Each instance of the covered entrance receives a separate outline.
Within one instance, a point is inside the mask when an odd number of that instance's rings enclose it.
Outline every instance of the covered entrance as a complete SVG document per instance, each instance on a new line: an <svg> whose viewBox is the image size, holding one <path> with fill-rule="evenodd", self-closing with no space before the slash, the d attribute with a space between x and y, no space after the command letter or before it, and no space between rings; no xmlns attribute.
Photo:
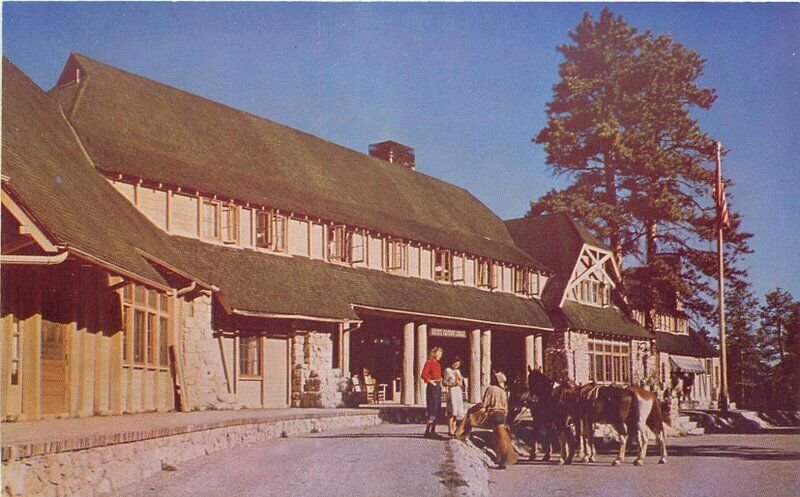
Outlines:
<svg viewBox="0 0 800 497"><path fill-rule="evenodd" d="M73 302L70 281L71 275L62 270L42 274L43 285L41 296L41 346L40 350L41 370L41 414L46 415L55 415L66 414L69 409L67 399L68 391L67 380L66 340L69 327L72 320L72 308Z"/></svg>

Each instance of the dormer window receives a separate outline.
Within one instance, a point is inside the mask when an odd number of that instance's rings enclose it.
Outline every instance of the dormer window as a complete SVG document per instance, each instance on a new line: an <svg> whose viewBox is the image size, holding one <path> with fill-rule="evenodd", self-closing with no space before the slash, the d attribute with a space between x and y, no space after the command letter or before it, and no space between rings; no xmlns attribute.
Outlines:
<svg viewBox="0 0 800 497"><path fill-rule="evenodd" d="M402 272L407 270L407 245L402 240L392 239L387 240L387 270L394 272Z"/></svg>
<svg viewBox="0 0 800 497"><path fill-rule="evenodd" d="M361 263L365 261L365 236L363 231L359 230L347 232L347 244L349 248L349 261L354 264L357 263Z"/></svg>
<svg viewBox="0 0 800 497"><path fill-rule="evenodd" d="M328 249L328 261L343 262L347 261L347 250L345 226L341 225L330 226L328 233L327 245Z"/></svg>
<svg viewBox="0 0 800 497"><path fill-rule="evenodd" d="M221 230L222 240L227 243L237 243L239 239L239 207L232 203L226 203L221 205Z"/></svg>
<svg viewBox="0 0 800 497"><path fill-rule="evenodd" d="M286 252L287 248L286 244L287 234L287 229L288 225L286 216L276 213L272 215L272 250L279 252Z"/></svg>
<svg viewBox="0 0 800 497"><path fill-rule="evenodd" d="M210 240L220 240L220 203L210 199L202 199L202 233L203 239Z"/></svg>
<svg viewBox="0 0 800 497"><path fill-rule="evenodd" d="M450 251L445 249L435 249L434 254L434 279L437 281L451 281L452 273L452 255Z"/></svg>
<svg viewBox="0 0 800 497"><path fill-rule="evenodd" d="M263 248L279 252L286 252L287 224L286 216L268 211L263 210L256 213L255 237L256 243L256 247Z"/></svg>
<svg viewBox="0 0 800 497"><path fill-rule="evenodd" d="M476 274L476 280L477 286L481 288L494 289L496 288L496 271L494 262L485 259L478 261L478 266Z"/></svg>
<svg viewBox="0 0 800 497"><path fill-rule="evenodd" d="M527 295L530 296L536 296L540 294L540 284L539 273L532 271L527 271L528 278Z"/></svg>
<svg viewBox="0 0 800 497"><path fill-rule="evenodd" d="M271 238L270 234L271 226L271 211L256 211L255 236L255 246L261 248L271 248Z"/></svg>

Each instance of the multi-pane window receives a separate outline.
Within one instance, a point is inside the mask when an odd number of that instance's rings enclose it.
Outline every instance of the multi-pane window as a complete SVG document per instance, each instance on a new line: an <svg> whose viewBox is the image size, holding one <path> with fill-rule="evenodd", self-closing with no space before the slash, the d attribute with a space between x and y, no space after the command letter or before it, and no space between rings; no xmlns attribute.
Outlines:
<svg viewBox="0 0 800 497"><path fill-rule="evenodd" d="M271 248L271 212L261 210L263 211L256 211L255 228L255 246L261 248Z"/></svg>
<svg viewBox="0 0 800 497"><path fill-rule="evenodd" d="M444 249L434 249L434 279L437 281L451 281L452 271L451 273L452 265L451 251Z"/></svg>
<svg viewBox="0 0 800 497"><path fill-rule="evenodd" d="M598 306L606 306L610 304L610 290L609 285L592 279L585 279L580 282L573 293L579 301Z"/></svg>
<svg viewBox="0 0 800 497"><path fill-rule="evenodd" d="M166 295L157 292L140 285L130 284L122 288L122 310L124 334L123 353L123 360L128 363L164 366L168 365L168 355L170 303Z"/></svg>
<svg viewBox="0 0 800 497"><path fill-rule="evenodd" d="M261 376L261 341L260 337L254 336L241 337L239 343L239 371L242 376Z"/></svg>
<svg viewBox="0 0 800 497"><path fill-rule="evenodd" d="M213 240L220 240L220 203L209 199L202 199L202 235L204 239Z"/></svg>
<svg viewBox="0 0 800 497"><path fill-rule="evenodd" d="M478 287L492 289L496 288L496 270L495 265L492 261L484 260L479 260L476 273L476 283Z"/></svg>
<svg viewBox="0 0 800 497"><path fill-rule="evenodd" d="M357 231L353 231L347 232L347 244L349 247L349 257L351 263L361 263L365 261L365 236L363 232L359 230Z"/></svg>
<svg viewBox="0 0 800 497"><path fill-rule="evenodd" d="M590 363L589 380L599 383L620 383L627 384L630 380L630 347L628 343L614 341L589 339L588 350Z"/></svg>
<svg viewBox="0 0 800 497"><path fill-rule="evenodd" d="M455 256L455 254L452 258L452 282L464 282L464 274L465 258L462 256Z"/></svg>
<svg viewBox="0 0 800 497"><path fill-rule="evenodd" d="M332 261L343 262L347 261L347 244L345 227L341 225L330 227L327 234L328 260Z"/></svg>
<svg viewBox="0 0 800 497"><path fill-rule="evenodd" d="M238 242L239 236L239 207L232 203L226 203L221 205L221 232L223 241L230 243L234 243Z"/></svg>
<svg viewBox="0 0 800 497"><path fill-rule="evenodd" d="M402 240L390 239L387 242L387 269L390 271L405 271L407 267L407 245Z"/></svg>
<svg viewBox="0 0 800 497"><path fill-rule="evenodd" d="M540 294L540 284L539 273L532 271L527 271L528 279L527 294L530 296L536 296Z"/></svg>
<svg viewBox="0 0 800 497"><path fill-rule="evenodd" d="M513 268L514 284L513 292L517 294L527 294L528 287L529 281L529 272L521 268Z"/></svg>

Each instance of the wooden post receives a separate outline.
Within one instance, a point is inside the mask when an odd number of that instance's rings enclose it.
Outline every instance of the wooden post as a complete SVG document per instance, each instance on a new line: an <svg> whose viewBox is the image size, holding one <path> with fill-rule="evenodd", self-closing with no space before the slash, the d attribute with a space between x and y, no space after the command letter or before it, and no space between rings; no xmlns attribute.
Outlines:
<svg viewBox="0 0 800 497"><path fill-rule="evenodd" d="M490 385L491 381L491 330L481 330L481 359L480 363L481 369L480 373L481 383L481 393Z"/></svg>
<svg viewBox="0 0 800 497"><path fill-rule="evenodd" d="M418 324L416 328L416 360L415 379L416 391L415 404L420 405L425 404L425 383L422 381L421 376L422 370L427 360L427 352L428 348L427 343L427 337L428 329L427 324Z"/></svg>
<svg viewBox="0 0 800 497"><path fill-rule="evenodd" d="M534 368L543 368L544 364L543 357L543 339L542 335L536 335L535 338L534 349L535 359L534 364Z"/></svg>
<svg viewBox="0 0 800 497"><path fill-rule="evenodd" d="M721 385L720 406L723 411L727 411L729 406L729 398L727 374L727 359L725 310L724 287L724 268L723 223L721 217L722 206L725 201L722 186L721 161L721 152L722 146L721 142L717 142L716 171L716 185L717 199L715 199L717 218L717 239L718 261L718 301L719 323L719 335L721 350Z"/></svg>
<svg viewBox="0 0 800 497"><path fill-rule="evenodd" d="M405 405L411 405L414 401L414 322L409 322L404 324L403 329L403 373L402 380L401 403Z"/></svg>
<svg viewBox="0 0 800 497"><path fill-rule="evenodd" d="M104 316L104 326L110 335L109 370L109 412L113 415L122 414L124 393L122 388L123 368L123 349L126 345L124 340L125 326L121 303L119 294L104 288L105 297ZM111 277L105 272L102 279L107 287L119 284L123 280L118 277ZM115 316L120 319L116 322L111 322L110 316Z"/></svg>
<svg viewBox="0 0 800 497"><path fill-rule="evenodd" d="M481 401L481 360L480 333L480 329L473 329L469 331L469 401L473 404Z"/></svg>
<svg viewBox="0 0 800 497"><path fill-rule="evenodd" d="M535 348L535 335L530 334L525 336L525 351L526 371L526 375L528 368L534 369L536 367Z"/></svg>
<svg viewBox="0 0 800 497"><path fill-rule="evenodd" d="M42 315L41 305L42 279L41 271L37 268L30 270L33 274L33 290L30 298L25 298L23 305L25 309L31 309L30 313L24 312L23 315L29 315L21 325L21 342L22 350L21 359L22 405L22 418L26 420L33 420L41 418L41 337Z"/></svg>
<svg viewBox="0 0 800 497"><path fill-rule="evenodd" d="M343 330L341 342L341 367L342 375L346 378L350 378L350 341L351 329L352 328L348 327Z"/></svg>

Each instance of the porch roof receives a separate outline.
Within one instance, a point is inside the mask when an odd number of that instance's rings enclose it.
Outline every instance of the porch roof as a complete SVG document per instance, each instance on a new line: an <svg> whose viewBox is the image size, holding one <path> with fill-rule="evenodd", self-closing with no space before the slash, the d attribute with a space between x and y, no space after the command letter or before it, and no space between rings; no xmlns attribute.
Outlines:
<svg viewBox="0 0 800 497"><path fill-rule="evenodd" d="M552 326L539 300L466 287L442 284L422 279L398 276L375 270L350 268L303 257L289 257L261 253L254 250L230 248L179 236L171 236L171 244L180 257L181 265L184 270L218 287L224 304L228 310L346 320L360 320L354 306L430 316L446 316L453 319L550 330Z"/></svg>
<svg viewBox="0 0 800 497"><path fill-rule="evenodd" d="M556 328L568 328L583 331L622 336L633 338L649 339L653 338L651 334L617 308L612 306L602 307L597 307L586 305L571 301L565 301L561 308L554 308L549 310L549 316Z"/></svg>
<svg viewBox="0 0 800 497"><path fill-rule="evenodd" d="M668 353L672 355L676 355L698 357L715 357L719 356L719 352L701 335L692 330L687 334L678 334L660 331L656 333L656 344L659 351Z"/></svg>
<svg viewBox="0 0 800 497"><path fill-rule="evenodd" d="M693 373L705 373L705 369L700 359L694 357L676 356L670 356L669 360L671 364L672 370L677 370L677 371Z"/></svg>

